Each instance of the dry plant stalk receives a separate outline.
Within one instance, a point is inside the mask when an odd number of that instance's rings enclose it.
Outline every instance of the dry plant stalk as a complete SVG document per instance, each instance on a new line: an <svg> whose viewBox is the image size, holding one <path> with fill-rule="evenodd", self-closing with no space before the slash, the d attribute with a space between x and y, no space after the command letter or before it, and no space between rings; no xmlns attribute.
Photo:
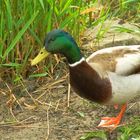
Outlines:
<svg viewBox="0 0 140 140"><path fill-rule="evenodd" d="M67 97L68 95L67 100L67 107L71 106L70 105L70 91L71 87L69 82L68 87L68 93Z"/></svg>

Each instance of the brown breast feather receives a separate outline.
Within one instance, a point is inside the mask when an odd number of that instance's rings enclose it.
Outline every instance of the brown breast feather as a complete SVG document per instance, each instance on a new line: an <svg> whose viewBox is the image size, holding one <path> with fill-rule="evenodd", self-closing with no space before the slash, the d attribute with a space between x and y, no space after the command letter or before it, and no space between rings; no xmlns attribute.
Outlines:
<svg viewBox="0 0 140 140"><path fill-rule="evenodd" d="M76 93L80 95L80 96L92 101L99 103L105 103L112 97L112 93L111 84L108 78L101 79L97 72L86 63L85 61L80 64L74 67L69 67L70 73L70 82L72 86Z"/></svg>

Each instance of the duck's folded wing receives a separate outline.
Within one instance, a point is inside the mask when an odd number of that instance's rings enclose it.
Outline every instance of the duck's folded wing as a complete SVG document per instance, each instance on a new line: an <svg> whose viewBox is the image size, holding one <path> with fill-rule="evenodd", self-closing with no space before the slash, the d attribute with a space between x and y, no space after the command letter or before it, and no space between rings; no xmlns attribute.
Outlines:
<svg viewBox="0 0 140 140"><path fill-rule="evenodd" d="M132 46L119 46L110 48L106 48L98 51L94 53L90 56L88 57L86 61L90 64L94 63L95 64L101 67L103 71L109 71L114 72L120 75L128 75L135 74L140 72L140 45L134 45Z"/></svg>

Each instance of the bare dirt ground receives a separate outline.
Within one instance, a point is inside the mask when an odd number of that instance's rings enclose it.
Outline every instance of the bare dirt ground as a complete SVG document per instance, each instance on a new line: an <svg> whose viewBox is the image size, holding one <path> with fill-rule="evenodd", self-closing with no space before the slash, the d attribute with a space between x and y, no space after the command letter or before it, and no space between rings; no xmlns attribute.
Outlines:
<svg viewBox="0 0 140 140"><path fill-rule="evenodd" d="M26 82L25 89L21 89L21 87L17 87L11 91L11 95L7 94L10 88L10 86L7 87L3 84L5 87L5 91L3 90L0 95L0 139L3 140L63 140L79 140L81 136L85 135L88 132L93 132L102 131L101 129L97 128L97 126L102 116L115 116L119 110L116 110L112 107L100 106L96 104L87 101L83 99L78 96L69 88L66 76L60 79L55 81L55 84L53 81L49 80L51 82L47 83L48 79L43 83L39 85L38 83L34 81ZM132 104L128 106L135 105L126 112L123 122L127 124L133 115L140 115L140 111L138 105L139 104ZM106 135L108 140L113 140L120 136L116 128L116 130L112 132L106 131ZM13 93L17 100L16 101L11 97ZM101 138L91 138L94 140L101 140ZM10 100L8 99L10 96Z"/></svg>

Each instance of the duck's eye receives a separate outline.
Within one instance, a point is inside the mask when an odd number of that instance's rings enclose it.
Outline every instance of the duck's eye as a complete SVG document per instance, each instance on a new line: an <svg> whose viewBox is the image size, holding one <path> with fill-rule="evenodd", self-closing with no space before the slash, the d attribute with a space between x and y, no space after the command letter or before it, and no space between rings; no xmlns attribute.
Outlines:
<svg viewBox="0 0 140 140"><path fill-rule="evenodd" d="M54 38L50 38L48 42L48 43L52 43L50 42L54 41Z"/></svg>

